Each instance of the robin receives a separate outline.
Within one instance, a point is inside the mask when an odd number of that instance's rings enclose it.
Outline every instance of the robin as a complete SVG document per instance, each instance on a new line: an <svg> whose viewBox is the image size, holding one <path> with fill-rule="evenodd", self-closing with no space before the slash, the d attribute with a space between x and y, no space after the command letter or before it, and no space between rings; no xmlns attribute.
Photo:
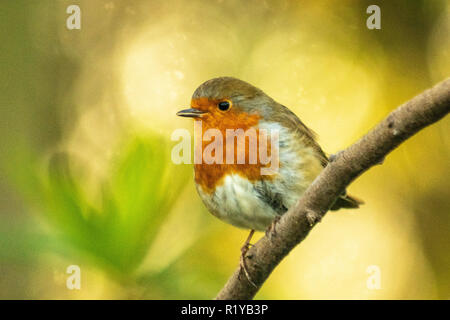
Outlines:
<svg viewBox="0 0 450 320"><path fill-rule="evenodd" d="M194 163L196 189L204 204L213 215L226 222L239 228L250 229L250 233L241 251L240 265L250 281L245 263L245 255L249 247L251 239L255 230L261 231L274 230L275 222L296 203L307 188L328 163L328 158L315 139L315 134L289 109L275 101L261 90L246 82L232 77L221 77L208 80L199 86L192 95L191 108L179 111L178 116L194 118L201 121L202 133L209 129L219 130L225 138L229 130L248 129L270 132L277 131L278 146L267 146L271 151L278 147L278 170L272 174L262 174L261 169L269 164L262 164L259 158L256 163L249 163L249 144L245 144L244 152L246 156L244 163L224 161L219 163ZM343 208L358 208L363 202L346 194L342 194L329 209L336 210ZM227 149L232 143L234 152L239 152L234 139L223 138L222 145ZM202 156L208 145L202 140Z"/></svg>

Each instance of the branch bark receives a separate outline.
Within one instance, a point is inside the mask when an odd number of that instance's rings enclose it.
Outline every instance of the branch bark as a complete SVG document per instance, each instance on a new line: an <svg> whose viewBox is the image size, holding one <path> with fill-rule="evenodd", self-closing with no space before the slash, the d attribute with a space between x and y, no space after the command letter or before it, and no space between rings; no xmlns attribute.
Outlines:
<svg viewBox="0 0 450 320"><path fill-rule="evenodd" d="M262 238L248 251L246 261L249 274L256 287L248 281L245 275L241 274L240 267L235 271L216 298L229 300L244 299L252 299L274 269L288 253L306 237L315 224L321 220L335 200L353 180L371 167L382 162L385 156L400 144L425 127L434 123L447 115L450 110L450 77L444 81L425 91L396 109L392 112L374 128L353 145L337 154L306 191L297 204L284 214L276 226L276 235L270 239L266 236Z"/></svg>

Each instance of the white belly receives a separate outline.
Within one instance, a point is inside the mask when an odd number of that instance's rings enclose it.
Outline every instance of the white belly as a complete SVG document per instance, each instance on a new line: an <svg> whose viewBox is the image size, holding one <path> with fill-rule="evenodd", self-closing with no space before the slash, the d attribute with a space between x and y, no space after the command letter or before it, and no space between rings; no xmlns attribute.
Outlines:
<svg viewBox="0 0 450 320"><path fill-rule="evenodd" d="M237 227L249 229L253 229L262 231L267 229L277 214L268 204L260 199L251 182L236 174L231 174L224 178L223 184L217 187L213 195L205 194L200 186L197 188L200 195L205 204L212 214L224 221Z"/></svg>

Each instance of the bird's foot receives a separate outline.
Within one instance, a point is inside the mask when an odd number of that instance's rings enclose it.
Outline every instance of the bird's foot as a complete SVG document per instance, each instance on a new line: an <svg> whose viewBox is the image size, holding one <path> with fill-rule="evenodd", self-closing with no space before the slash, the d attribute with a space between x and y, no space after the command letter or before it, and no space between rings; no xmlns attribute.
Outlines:
<svg viewBox="0 0 450 320"><path fill-rule="evenodd" d="M329 162L333 162L336 161L336 160L342 152L343 151L338 151L337 153L333 154L332 153L329 157Z"/></svg>
<svg viewBox="0 0 450 320"><path fill-rule="evenodd" d="M317 213L314 211L309 211L306 213L306 217L311 228L312 227L317 223L320 222L322 217Z"/></svg>
<svg viewBox="0 0 450 320"><path fill-rule="evenodd" d="M252 284L256 289L257 287L257 286L252 280L249 274L247 266L245 260L247 258L252 258L249 256L247 257L246 255L250 247L251 246L250 241L254 233L254 229L253 231L252 229L246 241L242 247L241 249L240 262L240 269L245 275L250 284Z"/></svg>
<svg viewBox="0 0 450 320"><path fill-rule="evenodd" d="M269 239L270 240L277 235L276 226L279 221L281 218L280 216L276 216L270 225L267 229L265 233L265 234Z"/></svg>

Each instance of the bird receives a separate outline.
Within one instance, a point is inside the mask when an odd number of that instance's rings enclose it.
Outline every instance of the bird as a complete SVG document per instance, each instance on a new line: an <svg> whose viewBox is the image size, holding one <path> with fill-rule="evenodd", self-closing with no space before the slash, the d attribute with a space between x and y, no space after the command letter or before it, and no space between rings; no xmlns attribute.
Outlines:
<svg viewBox="0 0 450 320"><path fill-rule="evenodd" d="M289 109L275 100L258 88L245 81L232 77L217 77L204 82L194 91L189 108L180 111L175 114L182 117L188 117L201 122L202 133L212 128L223 135L218 145L236 152L232 161L224 161L217 163L194 161L194 179L197 192L210 213L227 223L239 228L251 230L241 250L240 264L252 285L245 263L245 255L249 248L251 239L255 231L264 231L275 230L276 223L299 199L313 181L328 164L329 159L316 140L316 134L310 129ZM258 132L267 131L271 139L271 132L277 132L277 146L268 143L267 151L277 151L278 168L271 174L262 174L262 168L267 167L258 156L257 162L250 163L249 143L244 144L244 151L237 149L237 140L226 137L229 130L239 130L246 131L252 129ZM358 208L364 201L343 192L329 209L334 211L343 208ZM208 141L201 140L201 157L208 147ZM239 151L245 155L245 163L236 163ZM221 157L216 151L212 155ZM226 152L220 152L224 159ZM245 137L247 142L251 138Z"/></svg>

